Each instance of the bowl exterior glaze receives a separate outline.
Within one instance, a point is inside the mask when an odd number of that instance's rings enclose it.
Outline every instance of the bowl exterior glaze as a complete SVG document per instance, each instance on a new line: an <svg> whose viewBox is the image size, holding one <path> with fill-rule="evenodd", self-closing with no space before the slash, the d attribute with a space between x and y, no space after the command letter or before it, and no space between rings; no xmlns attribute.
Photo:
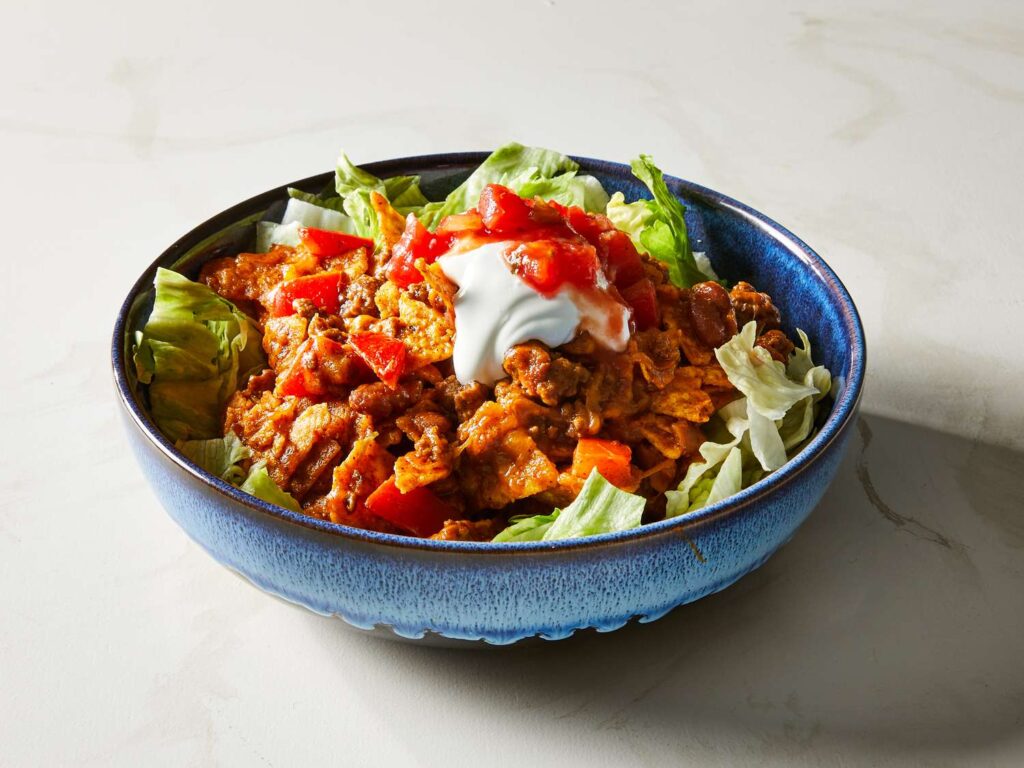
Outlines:
<svg viewBox="0 0 1024 768"><path fill-rule="evenodd" d="M746 279L774 296L789 329L803 327L814 344L815 359L829 367L838 383L833 408L814 441L781 470L733 497L692 514L629 531L576 541L511 545L423 541L362 531L304 517L254 499L192 465L153 427L129 374L131 335L148 313L147 299L156 266L173 266L191 277L207 259L244 248L253 219L284 198L284 188L267 192L218 215L178 241L140 277L121 310L114 334L112 354L115 379L132 448L157 497L174 520L214 558L269 593L363 629L386 628L395 638L484 642L501 645L535 637L560 640L583 628L611 631L634 619L652 622L674 608L724 588L759 566L789 539L818 503L837 471L855 419L864 372L864 339L854 304L834 273L805 244L766 217L721 194L669 177L669 187L685 201L694 248L707 250L718 272L731 280ZM421 173L428 196L443 194L486 156L484 152L399 159L365 166L376 175ZM585 171L597 175L610 192L622 190L628 199L645 196L626 166L577 157ZM330 180L327 174L288 185L316 191Z"/></svg>

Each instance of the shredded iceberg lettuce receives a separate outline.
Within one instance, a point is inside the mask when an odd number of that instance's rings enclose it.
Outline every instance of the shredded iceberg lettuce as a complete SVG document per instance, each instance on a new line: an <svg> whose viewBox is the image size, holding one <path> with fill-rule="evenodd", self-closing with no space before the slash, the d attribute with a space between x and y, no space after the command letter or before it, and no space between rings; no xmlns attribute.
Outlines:
<svg viewBox="0 0 1024 768"><path fill-rule="evenodd" d="M716 350L716 355L730 381L744 396L720 409L712 420L723 425L732 439L720 442L706 441L699 450L702 460L691 463L683 480L675 491L667 491L667 518L695 510L733 494L783 465L812 434L818 404L831 390L831 376L826 368L812 364L810 341L802 330L797 330L802 346L793 352L787 366L775 361L766 350L755 346L756 324L750 321L739 333Z"/></svg>
<svg viewBox="0 0 1024 768"><path fill-rule="evenodd" d="M683 203L667 188L662 172L647 155L641 155L631 163L633 174L648 187L654 199L645 203L649 213L643 220L642 228L636 236L645 250L668 266L671 281L682 288L714 278L701 270L694 257L689 240ZM633 218L644 215L635 208L628 213ZM625 213L619 209L617 215Z"/></svg>
<svg viewBox="0 0 1024 768"><path fill-rule="evenodd" d="M526 146L513 142L497 149L460 185L441 202L426 204L417 215L428 229L434 229L445 216L464 212L475 206L484 187L490 184L500 184L508 187L525 197L537 196L567 205L579 205L590 211L604 212L609 197L596 177L577 175L579 165L570 158L556 151Z"/></svg>
<svg viewBox="0 0 1024 768"><path fill-rule="evenodd" d="M147 385L151 415L162 432L175 441L219 436L222 430L220 418L224 404L242 382L265 364L259 330L247 316L207 287L189 280L176 272L161 268L156 273L154 308L137 341L134 358L138 381Z"/></svg>
<svg viewBox="0 0 1024 768"><path fill-rule="evenodd" d="M294 511L301 511L300 506L293 496L280 488L267 472L265 462L255 462L249 469L247 474L241 464L251 457L251 451L241 441L234 432L230 432L222 438L213 438L206 440L179 441L176 446L185 456L204 469L246 492L259 498Z"/></svg>
<svg viewBox="0 0 1024 768"><path fill-rule="evenodd" d="M493 539L497 542L513 542L568 539L630 529L639 526L646 502L641 496L623 491L605 480L597 470L593 468L574 502L562 510L556 509L552 514L520 518Z"/></svg>

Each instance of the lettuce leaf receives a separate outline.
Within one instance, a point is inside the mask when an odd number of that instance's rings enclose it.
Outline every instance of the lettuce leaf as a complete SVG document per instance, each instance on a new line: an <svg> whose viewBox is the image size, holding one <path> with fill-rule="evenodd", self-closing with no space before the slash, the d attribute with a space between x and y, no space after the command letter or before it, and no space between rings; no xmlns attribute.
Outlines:
<svg viewBox="0 0 1024 768"><path fill-rule="evenodd" d="M724 463L741 444L750 427L745 402L742 398L721 408L715 415L715 422L723 427L727 437L723 436L718 443L710 439L701 445L699 452L702 461L695 460L690 464L684 477L676 490L666 491L667 504L666 517L674 517L704 506Z"/></svg>
<svg viewBox="0 0 1024 768"><path fill-rule="evenodd" d="M591 200L595 200L592 182L582 182L583 187L575 173L578 169L578 164L566 156L553 150L529 147L513 142L497 149L458 187L449 194L442 203L425 206L420 215L420 219L428 229L434 229L445 216L464 212L475 206L484 187L491 183L506 185L521 195L530 196L538 194L542 197L567 194L567 190L586 199L586 185L591 184ZM553 184L559 177L572 172L571 177ZM527 192L521 191L525 185Z"/></svg>
<svg viewBox="0 0 1024 768"><path fill-rule="evenodd" d="M300 226L355 234L356 225L351 216L329 207L305 201L296 197L291 197L288 202L280 225L285 226L296 223Z"/></svg>
<svg viewBox="0 0 1024 768"><path fill-rule="evenodd" d="M428 202L420 188L420 178L416 176L398 176L387 179L381 179L353 164L345 153L341 152L336 164L335 185L336 192L343 200L343 209L353 222L353 234L379 241L379 222L377 214L371 203L370 194L375 191L384 196L400 214L419 213Z"/></svg>
<svg viewBox="0 0 1024 768"><path fill-rule="evenodd" d="M786 414L779 426L779 434L786 450L791 451L803 443L811 434L820 402L831 391L832 381L830 373L824 366L813 364L809 339L802 330L796 329L803 346L795 350L787 366L787 376L792 379L803 381L804 385L815 389L816 393L797 402Z"/></svg>
<svg viewBox="0 0 1024 768"><path fill-rule="evenodd" d="M232 431L223 437L200 440L179 441L176 446L185 456L205 470L219 477L243 491L263 500L297 512L302 508L293 496L280 488L267 472L265 462L258 462L252 465L247 473L241 464L251 457L251 451Z"/></svg>
<svg viewBox="0 0 1024 768"><path fill-rule="evenodd" d="M606 207L606 215L618 229L628 234L639 251L643 253L648 252L641 240L640 235L652 220L654 216L651 200L639 200L632 203L626 203L623 192L614 192Z"/></svg>
<svg viewBox="0 0 1024 768"><path fill-rule="evenodd" d="M696 283L708 280L711 276L701 271L696 262L690 244L685 219L685 208L679 199L668 189L662 173L648 155L641 155L631 163L633 174L648 187L653 197L647 204L651 215L645 220L643 229L639 233L639 240L648 253L667 264L671 281L681 287L688 287Z"/></svg>
<svg viewBox="0 0 1024 768"><path fill-rule="evenodd" d="M606 481L595 468L585 482L576 499L564 509L555 509L551 514L526 517L512 518L512 524L492 540L496 542L544 541L577 538L611 532L631 529L639 526L646 502L643 497L623 491Z"/></svg>
<svg viewBox="0 0 1024 768"><path fill-rule="evenodd" d="M151 415L161 431L174 441L221 436L221 413L227 400L252 372L263 369L265 363L259 331L253 322L233 305L202 284L196 283L175 272L161 268L156 273L154 307L135 348L134 361L138 380L148 386Z"/></svg>
<svg viewBox="0 0 1024 768"><path fill-rule="evenodd" d="M577 206L591 212L602 212L606 209L609 198L603 187L595 177L587 175L577 175L575 171L570 171L553 178L529 178L511 187L521 196L525 198L539 197L544 200L552 200L567 206Z"/></svg>
<svg viewBox="0 0 1024 768"><path fill-rule="evenodd" d="M549 515L521 516L510 518L510 525L493 538L493 542L511 542L538 541L543 539L547 531L558 516L558 512Z"/></svg>
<svg viewBox="0 0 1024 768"><path fill-rule="evenodd" d="M196 464L207 471L234 485L238 486L245 480L246 474L239 463L251 456L251 451L241 441L233 431L223 437L200 440L178 441L176 446L181 453Z"/></svg>
<svg viewBox="0 0 1024 768"><path fill-rule="evenodd" d="M264 462L257 462L251 468L245 480L239 489L270 503L278 505L295 512L301 512L301 507L294 497L280 488L268 473Z"/></svg>
<svg viewBox="0 0 1024 768"><path fill-rule="evenodd" d="M750 321L731 339L716 349L715 355L730 381L747 399L749 408L770 420L782 419L790 408L800 400L818 392L814 387L790 380L785 366L771 357L767 350L755 346L756 322Z"/></svg>
<svg viewBox="0 0 1024 768"><path fill-rule="evenodd" d="M724 426L731 439L705 442L699 450L701 459L690 464L682 481L676 490L666 492L668 502L666 516L671 517L695 510L733 494L757 481L766 474L782 467L811 435L819 403L831 390L831 377L826 367L813 364L809 339L802 330L797 330L802 346L796 349L785 366L771 358L767 351L754 346L756 327L752 321L742 331L716 351L730 382L746 395L719 409L711 423Z"/></svg>

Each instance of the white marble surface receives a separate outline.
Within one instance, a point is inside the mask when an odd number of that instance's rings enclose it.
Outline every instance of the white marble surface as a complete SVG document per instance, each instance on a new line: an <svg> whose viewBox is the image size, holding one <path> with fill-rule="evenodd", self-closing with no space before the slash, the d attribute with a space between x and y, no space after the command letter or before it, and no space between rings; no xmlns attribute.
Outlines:
<svg viewBox="0 0 1024 768"><path fill-rule="evenodd" d="M701 765L699 766L1024 765L1024 430L1020 227L1024 166L1024 10L1020 3L621 3L388 4L134 3L6 3L0 61L0 196L7 219L2 270L4 376L0 454L0 765ZM379 642L265 597L214 564L159 510L120 433L107 362L108 336L118 304L139 271L173 239L207 216L259 190L329 168L340 145L358 161L422 152L490 147L509 138L617 160L650 151L665 169L737 196L793 228L832 263L859 303L869 338L869 374L859 435L835 485L795 539L761 570L727 591L649 625L581 642L494 653L436 651Z"/></svg>

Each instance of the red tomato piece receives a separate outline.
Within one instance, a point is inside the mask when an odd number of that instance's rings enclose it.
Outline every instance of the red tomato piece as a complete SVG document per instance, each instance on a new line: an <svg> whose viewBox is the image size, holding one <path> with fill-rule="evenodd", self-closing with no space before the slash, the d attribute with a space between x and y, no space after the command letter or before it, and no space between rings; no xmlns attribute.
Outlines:
<svg viewBox="0 0 1024 768"><path fill-rule="evenodd" d="M301 241L312 254L322 258L340 255L360 247L366 248L372 253L374 246L373 240L345 233L313 228L301 228L300 233Z"/></svg>
<svg viewBox="0 0 1024 768"><path fill-rule="evenodd" d="M430 233L414 214L409 214L403 234L392 250L392 256L388 264L387 273L390 280L403 288L422 281L422 275L414 265L417 260L421 258L428 264L432 263L451 246L449 236L437 236Z"/></svg>
<svg viewBox="0 0 1024 768"><path fill-rule="evenodd" d="M600 233L599 238L599 255L603 256L606 272L612 283L618 287L629 286L644 278L645 274L641 257L629 236L620 230L610 230Z"/></svg>
<svg viewBox="0 0 1024 768"><path fill-rule="evenodd" d="M567 283L580 288L593 288L600 267L594 247L586 243L560 239L547 239L526 242L512 249L507 258L517 275L539 292L552 295Z"/></svg>
<svg viewBox="0 0 1024 768"><path fill-rule="evenodd" d="M479 212L484 226L493 232L500 233L508 233L526 229L534 225L531 215L531 205L509 188L496 184L490 184L485 187L481 193L479 201Z"/></svg>
<svg viewBox="0 0 1024 768"><path fill-rule="evenodd" d="M349 343L379 379L393 389L397 387L399 380L406 370L406 348L403 342L385 334L374 332L354 332L349 337Z"/></svg>
<svg viewBox="0 0 1024 768"><path fill-rule="evenodd" d="M587 477L594 468L610 483L619 487L632 487L635 482L633 469L631 465L631 450L629 446L613 440L590 438L583 438L578 441L573 457L572 473L579 477Z"/></svg>
<svg viewBox="0 0 1024 768"><path fill-rule="evenodd" d="M417 537L426 538L439 531L454 513L454 509L427 487L418 487L405 494L399 491L392 476L374 491L366 500L365 504L369 511Z"/></svg>
<svg viewBox="0 0 1024 768"><path fill-rule="evenodd" d="M577 206L571 206L566 210L565 219L570 228L596 247L602 232L614 230L614 226L608 218L601 215L589 214Z"/></svg>
<svg viewBox="0 0 1024 768"><path fill-rule="evenodd" d="M301 277L281 283L274 288L270 296L270 313L273 318L294 314L293 302L299 299L305 299L314 303L320 311L337 315L340 309L340 294L347 276L340 272L326 272Z"/></svg>
<svg viewBox="0 0 1024 768"><path fill-rule="evenodd" d="M633 319L637 330L640 331L659 326L660 322L660 312L655 288L650 279L645 277L620 291L622 298L633 309Z"/></svg>

